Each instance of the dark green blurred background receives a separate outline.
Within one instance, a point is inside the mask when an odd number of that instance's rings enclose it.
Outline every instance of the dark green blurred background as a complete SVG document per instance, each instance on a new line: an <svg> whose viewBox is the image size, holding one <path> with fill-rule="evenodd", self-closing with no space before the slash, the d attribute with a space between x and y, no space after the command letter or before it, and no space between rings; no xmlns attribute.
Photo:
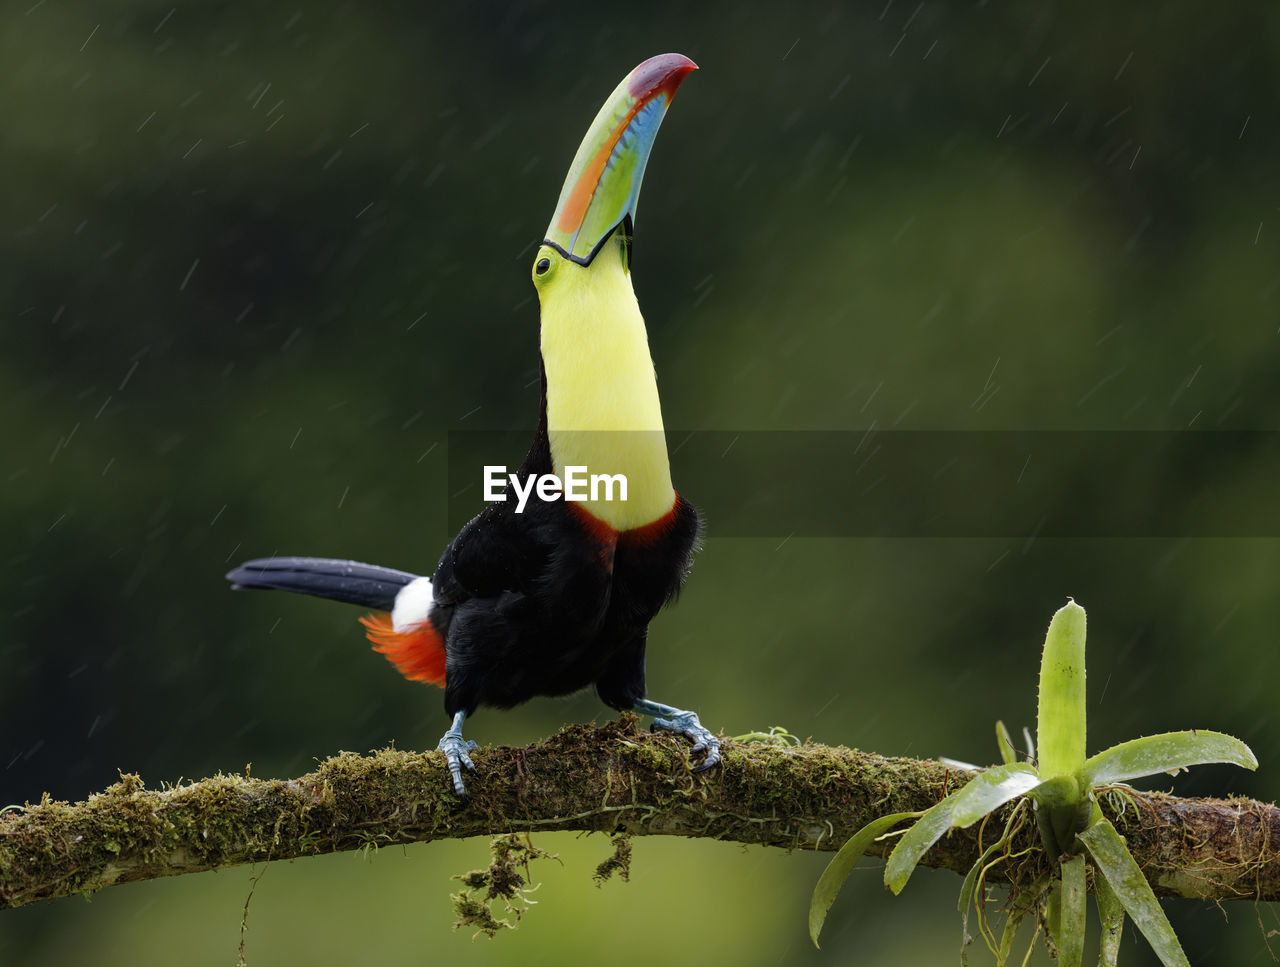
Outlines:
<svg viewBox="0 0 1280 967"><path fill-rule="evenodd" d="M448 433L533 428L537 403L537 309L528 268L581 132L617 79L647 55L677 49L698 61L658 139L640 208L634 273L672 430L1279 429L1280 385L1280 9L1273 4L921 4L670 6L331 4L16 1L0 29L0 238L3 581L0 585L0 806L50 794L78 799L132 770L152 784L224 770L285 777L340 749L433 746L445 724L438 694L407 685L363 641L351 610L298 597L230 595L221 574L240 559L277 552L345 556L430 571L446 539ZM1280 550L1275 539L849 539L717 537L715 519L686 595L651 634L650 690L731 734L771 727L882 752L994 760L993 720L1033 725L1038 648L1050 615L1070 593L1090 611L1091 749L1155 730L1208 726L1243 736L1263 763L1257 775L1204 768L1163 787L1274 798L1280 789L1274 722ZM521 929L492 943L450 933L449 876L486 862L482 840L272 865L253 898L248 952L254 963L843 963L921 965L957 962L956 876L922 872L896 901L861 871L834 909L820 956L804 936L807 896L826 858L700 842L638 840L632 882L595 889L589 873L609 850L604 839L546 836L538 844L560 854ZM0 914L0 963L225 964L233 961L249 871L235 870L123 888ZM1263 933L1280 925L1271 907L1168 904L1193 963L1270 963ZM582 696L477 716L468 734L484 743L522 743L608 711ZM1276 462L1261 453L1254 471L1223 483L1223 500L1269 501ZM1108 494L1081 451L1053 509ZM1134 485L1165 496L1195 474L1156 463ZM1128 936L1128 963L1151 963L1147 949Z"/></svg>

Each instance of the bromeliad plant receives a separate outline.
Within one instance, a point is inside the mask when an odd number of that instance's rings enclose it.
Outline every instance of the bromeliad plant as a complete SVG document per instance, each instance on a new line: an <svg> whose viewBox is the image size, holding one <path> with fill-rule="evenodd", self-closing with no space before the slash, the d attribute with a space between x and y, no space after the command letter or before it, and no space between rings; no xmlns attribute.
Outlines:
<svg viewBox="0 0 1280 967"><path fill-rule="evenodd" d="M1046 637L1041 665L1038 716L1038 760L1028 735L1028 761L1019 762L1004 725L997 722L997 739L1003 764L982 770L966 785L926 811L888 814L867 824L842 847L822 875L814 891L809 914L810 935L816 945L826 914L844 882L868 847L902 822L915 819L887 858L884 884L897 895L927 851L951 829L969 827L1015 799L999 838L986 849L964 878L959 901L963 922L961 960L965 963L969 911L977 910L979 929L1001 967L1007 964L1017 928L1026 916L1037 913L1050 947L1064 967L1079 967L1082 961L1087 891L1087 865L1093 865L1096 902L1102 927L1100 965L1115 967L1124 917L1129 915L1166 967L1188 967L1188 961L1149 884L1112 823L1104 817L1097 801L1100 794L1113 793L1123 800L1132 796L1126 780L1162 773L1172 774L1193 765L1224 761L1255 770L1257 759L1242 741L1221 733L1194 730L1131 739L1086 759L1085 653L1086 611L1070 600L1053 618ZM1022 857L1009 852L1011 842L1032 815L1039 829L1041 844L1056 868L1013 896L1001 938L997 939L984 914L985 878L995 865Z"/></svg>

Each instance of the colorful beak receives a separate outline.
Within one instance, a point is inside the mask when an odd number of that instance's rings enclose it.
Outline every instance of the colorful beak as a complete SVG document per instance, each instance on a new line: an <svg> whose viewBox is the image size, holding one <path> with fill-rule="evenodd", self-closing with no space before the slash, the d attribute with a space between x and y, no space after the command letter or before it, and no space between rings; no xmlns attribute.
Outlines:
<svg viewBox="0 0 1280 967"><path fill-rule="evenodd" d="M657 132L678 86L697 65L684 55L670 53L649 58L631 71L611 94L594 119L577 152L563 186L558 204L544 240L567 258L587 266L619 224L627 223L628 250L643 173Z"/></svg>

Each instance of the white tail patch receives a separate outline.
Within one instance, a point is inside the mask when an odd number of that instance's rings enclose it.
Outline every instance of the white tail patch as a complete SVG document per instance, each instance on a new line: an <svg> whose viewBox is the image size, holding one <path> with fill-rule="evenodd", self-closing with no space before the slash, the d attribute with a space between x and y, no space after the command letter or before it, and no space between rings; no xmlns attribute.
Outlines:
<svg viewBox="0 0 1280 967"><path fill-rule="evenodd" d="M426 577L419 577L407 584L397 593L391 613L392 625L395 631L401 632L427 621L429 611L433 601L433 590L431 580Z"/></svg>

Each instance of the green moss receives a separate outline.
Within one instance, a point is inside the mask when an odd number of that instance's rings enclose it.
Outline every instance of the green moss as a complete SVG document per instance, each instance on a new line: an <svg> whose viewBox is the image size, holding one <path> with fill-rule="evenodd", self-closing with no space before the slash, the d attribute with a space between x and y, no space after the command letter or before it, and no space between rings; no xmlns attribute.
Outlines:
<svg viewBox="0 0 1280 967"><path fill-rule="evenodd" d="M454 929L476 927L476 937L482 932L492 938L502 929L515 929L524 913L533 905L527 895L538 888L530 885L530 865L534 860L557 857L535 847L527 834L509 834L492 839L490 846L493 861L488 868L453 876L464 884L464 890L451 896L456 914ZM513 915L516 922L495 916L493 904L500 900L506 913Z"/></svg>
<svg viewBox="0 0 1280 967"><path fill-rule="evenodd" d="M608 881L616 872L624 882L629 882L632 852L631 837L625 833L611 837L614 848L612 854L596 867L593 877L598 887Z"/></svg>

